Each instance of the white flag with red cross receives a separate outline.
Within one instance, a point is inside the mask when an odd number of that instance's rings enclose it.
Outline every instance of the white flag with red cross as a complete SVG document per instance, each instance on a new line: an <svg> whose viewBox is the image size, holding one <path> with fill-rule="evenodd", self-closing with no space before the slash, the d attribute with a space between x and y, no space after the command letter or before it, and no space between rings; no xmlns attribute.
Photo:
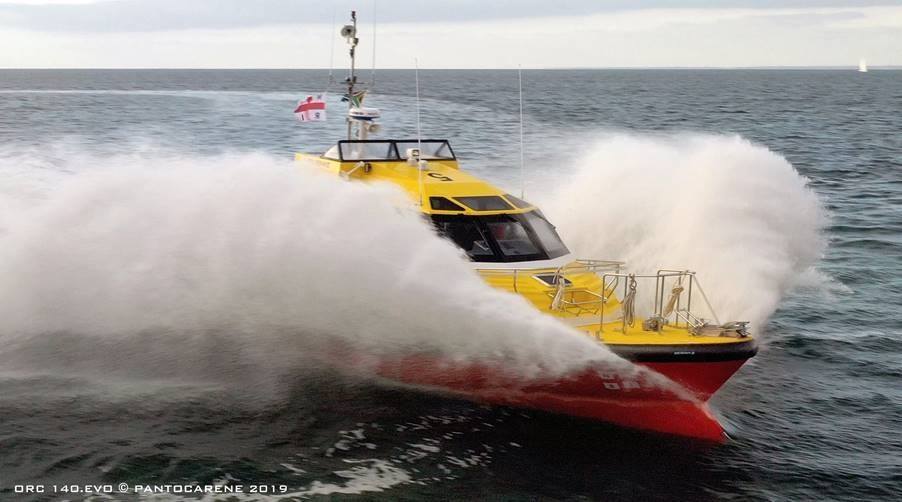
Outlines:
<svg viewBox="0 0 902 502"><path fill-rule="evenodd" d="M294 112L294 113L298 120L302 122L315 121L321 121L326 119L326 104L321 94L316 96L307 96L306 99L300 101Z"/></svg>

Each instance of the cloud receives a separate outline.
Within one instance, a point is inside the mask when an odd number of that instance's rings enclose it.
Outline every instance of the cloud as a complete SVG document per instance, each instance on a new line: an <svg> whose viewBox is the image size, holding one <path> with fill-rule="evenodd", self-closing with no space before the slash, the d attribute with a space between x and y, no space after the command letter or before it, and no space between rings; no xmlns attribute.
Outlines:
<svg viewBox="0 0 902 502"><path fill-rule="evenodd" d="M0 0L0 23L9 27L38 31L65 32L135 32L198 29L227 29L292 24L330 23L335 15L341 23L350 9L358 7L363 17L370 21L374 0L335 0L331 2L315 0L14 0ZM873 5L880 2L856 0L724 0L720 1L684 0L449 0L430 2L419 0L378 0L375 4L379 21L390 23L415 23L456 22L591 15L608 12L654 9L685 9L700 10L845 7Z"/></svg>
<svg viewBox="0 0 902 502"><path fill-rule="evenodd" d="M106 0L0 0L0 7L4 4L23 5L68 5L91 4Z"/></svg>
<svg viewBox="0 0 902 502"><path fill-rule="evenodd" d="M415 56L423 68L502 68L649 67L821 66L857 64L858 57L866 57L873 66L902 64L902 7L773 9L650 9L605 12L581 16L538 17L421 23L387 22L378 26L379 67L411 67ZM330 43L342 44L330 23L305 26L281 25L219 29L177 29L166 31L71 33L40 33L24 30L0 30L0 45L19 49L0 52L0 67L178 68L329 68ZM360 66L368 69L370 63L369 29L363 35ZM343 51L337 50L335 67L344 66Z"/></svg>
<svg viewBox="0 0 902 502"><path fill-rule="evenodd" d="M422 14L389 11L388 6L415 5L409 0L380 0L378 43L379 67L410 67L416 56L424 68L478 68L650 67L819 66L850 65L865 56L873 66L902 64L902 6L879 7L703 8L664 8L651 5L674 2L641 2L642 9L611 9L609 3L600 11L566 15L527 9L506 17L491 9L480 16L459 18L437 8L423 23L405 20ZM158 1L165 12L155 18L145 11L141 20L100 15L98 10L66 29L38 29L20 26L0 30L0 46L17 49L0 52L0 67L329 68L330 44L343 45L331 23L333 8L318 4L322 15L285 16L285 22L275 22L274 12L259 13L262 6L286 5L275 0L245 1L220 0L225 11L215 16L208 13L208 1ZM110 0L91 6L56 6L74 9L114 5L147 8L147 2L132 0ZM369 15L361 11L364 46L370 43ZM558 1L592 10L600 7L594 2ZM225 8L239 3L250 11L242 17ZM362 67L369 67L370 47L360 50ZM509 2L484 0L497 10ZM345 20L342 6L335 8L339 24ZM336 51L336 67L343 64L342 50ZM104 29L86 30L89 20ZM458 0L455 5L470 6L470 0ZM0 24L6 11L0 3Z"/></svg>

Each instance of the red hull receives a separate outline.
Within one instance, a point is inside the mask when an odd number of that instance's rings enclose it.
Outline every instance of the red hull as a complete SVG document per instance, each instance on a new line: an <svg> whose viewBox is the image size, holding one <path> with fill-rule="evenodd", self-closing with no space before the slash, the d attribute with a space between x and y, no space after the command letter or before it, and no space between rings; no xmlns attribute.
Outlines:
<svg viewBox="0 0 902 502"><path fill-rule="evenodd" d="M704 403L746 360L683 362L638 362L680 385L663 382L650 372L644 371L625 377L617 373L594 369L561 378L534 377L529 379L513 375L490 365L455 363L425 356L412 356L401 360L377 365L377 374L392 381L447 393L478 402L536 409L600 420L627 427L721 442L725 437L721 426Z"/></svg>
<svg viewBox="0 0 902 502"><path fill-rule="evenodd" d="M637 364L645 366L690 390L701 400L706 401L745 363L746 359L710 362L641 362Z"/></svg>

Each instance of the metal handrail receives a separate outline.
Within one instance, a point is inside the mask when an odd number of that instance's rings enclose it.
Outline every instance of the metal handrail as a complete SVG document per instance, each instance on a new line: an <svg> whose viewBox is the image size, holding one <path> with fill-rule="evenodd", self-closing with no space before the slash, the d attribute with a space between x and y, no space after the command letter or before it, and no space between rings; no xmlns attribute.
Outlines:
<svg viewBox="0 0 902 502"><path fill-rule="evenodd" d="M598 304L599 333L603 330L605 310L606 305L622 282L624 287L621 302L628 297L631 283L640 280L654 280L655 285L653 313L649 320L657 320L656 330L660 331L665 323L679 326L684 323L686 328L695 329L707 324L704 318L692 313L693 292L698 291L716 322L720 323L697 279L695 272L687 270L659 269L655 274L636 274L622 272L625 262L608 260L580 259L560 267L519 267L500 269L476 269L479 274L486 277L512 277L514 292L519 292L518 285L521 276L554 275L550 285L556 290L548 293L552 301L587 311L584 306L591 304ZM566 274L594 273L601 277L601 291L597 292L582 288L573 288L571 292L581 291L598 298L586 301L556 300L558 294L565 294L570 287L564 281ZM669 280L673 284L685 285L686 295L684 306L681 291L672 292L675 296L673 309L664 317L665 297ZM626 332L627 315L622 315L623 328Z"/></svg>
<svg viewBox="0 0 902 502"><path fill-rule="evenodd" d="M554 282L557 286L563 274L588 273L597 273L612 270L619 272L624 264L624 262L610 260L578 259L573 262L559 267L541 267L537 268L529 267L519 267L500 269L476 269L477 273L484 276L511 276L513 279L513 288L515 292L518 292L517 286L520 275L526 273L530 276L548 274L553 274L555 278Z"/></svg>
<svg viewBox="0 0 902 502"><path fill-rule="evenodd" d="M693 289L697 289L702 295L703 299L711 314L719 324L716 314L705 296L694 271L685 270L659 269L656 274L641 274L607 273L602 275L602 286L603 290L610 278L618 281L622 278L626 279L623 294L625 299L628 293L627 286L632 280L641 279L651 279L655 281L655 290L652 318L665 322L670 322L671 317L674 325L679 326L681 319L687 328L695 328L706 323L704 319L692 313L692 295ZM682 305L681 294L677 294L673 310L666 317L663 312L665 303L664 297L668 279L673 279L678 284L682 284L684 280L688 282L686 304ZM605 304L602 304L599 313L599 331L603 331ZM657 328L659 332L662 326L658 324ZM624 325L622 329L626 329L624 316Z"/></svg>

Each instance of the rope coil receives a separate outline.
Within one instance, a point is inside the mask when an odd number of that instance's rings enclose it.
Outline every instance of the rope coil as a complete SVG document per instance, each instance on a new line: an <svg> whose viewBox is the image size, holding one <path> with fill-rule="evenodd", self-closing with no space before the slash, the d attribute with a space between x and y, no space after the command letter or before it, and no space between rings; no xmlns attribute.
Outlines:
<svg viewBox="0 0 902 502"><path fill-rule="evenodd" d="M678 302L679 298L684 290L682 283L683 276L681 275L674 286L672 290L671 295L666 305L662 314L662 317L667 318L675 309Z"/></svg>
<svg viewBox="0 0 902 502"><path fill-rule="evenodd" d="M624 298L622 303L623 321L624 326L628 326L632 327L634 325L635 317L635 304L637 285L636 279L634 274L630 274L629 279L628 291Z"/></svg>

